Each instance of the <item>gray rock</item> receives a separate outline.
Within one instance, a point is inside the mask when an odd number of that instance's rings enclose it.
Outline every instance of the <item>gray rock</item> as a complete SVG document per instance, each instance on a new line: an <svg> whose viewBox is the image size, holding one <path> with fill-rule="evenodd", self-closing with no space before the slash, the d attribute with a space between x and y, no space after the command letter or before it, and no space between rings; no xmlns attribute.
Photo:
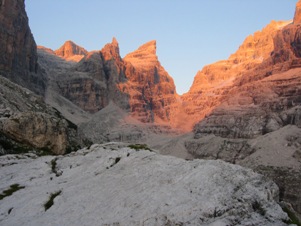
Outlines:
<svg viewBox="0 0 301 226"><path fill-rule="evenodd" d="M2 166L0 173L0 192L6 189L11 185L17 183L24 188L1 200L0 205L0 220L3 225L39 225L43 224L60 225L220 225L287 225L282 222L288 220L287 215L277 203L278 199L278 189L275 184L249 169L219 161L198 160L188 161L168 156L163 156L144 150L135 150L124 147L120 148L123 144L114 143L107 145L95 145L63 157L46 157L34 159L20 155L6 156L0 157L0 162ZM45 211L44 205L52 194L56 194L53 204ZM58 171L60 175L55 176Z"/></svg>
<svg viewBox="0 0 301 226"><path fill-rule="evenodd" d="M62 154L67 151L76 150L83 144L83 138L80 137L77 131L77 126L64 118L58 111L46 104L41 97L26 89L13 83L7 79L0 76L0 88L1 92L0 99L0 146L0 154L22 152L37 149L42 150L46 150L55 154Z"/></svg>

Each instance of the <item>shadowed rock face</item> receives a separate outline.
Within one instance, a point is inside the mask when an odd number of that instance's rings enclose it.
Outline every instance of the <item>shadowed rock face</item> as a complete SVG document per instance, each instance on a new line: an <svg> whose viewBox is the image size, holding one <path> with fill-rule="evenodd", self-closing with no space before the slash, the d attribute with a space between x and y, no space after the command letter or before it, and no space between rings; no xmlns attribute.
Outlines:
<svg viewBox="0 0 301 226"><path fill-rule="evenodd" d="M32 150L46 150L56 154L63 154L67 151L75 150L81 146L82 142L77 133L77 126L71 123L61 116L59 112L44 103L43 98L30 91L44 95L46 80L44 77L44 72L38 67L37 48L28 24L28 19L25 10L24 0L0 0L0 94L0 154L22 152Z"/></svg>
<svg viewBox="0 0 301 226"><path fill-rule="evenodd" d="M0 76L0 88L1 92L0 99L0 154L13 153L17 153L32 150L44 150L57 154L62 154L72 150L74 151L82 145L83 145L82 140L78 135L77 130L77 126L63 118L59 112L44 103L43 99L27 89L17 85L11 82L7 79Z"/></svg>
<svg viewBox="0 0 301 226"><path fill-rule="evenodd" d="M43 94L45 89L45 80L39 72L37 62L37 55L36 44L29 28L27 15L25 11L25 7L24 0L1 0L0 3L0 44L0 50L1 54L0 59L0 73L11 80L36 92L36 93Z"/></svg>

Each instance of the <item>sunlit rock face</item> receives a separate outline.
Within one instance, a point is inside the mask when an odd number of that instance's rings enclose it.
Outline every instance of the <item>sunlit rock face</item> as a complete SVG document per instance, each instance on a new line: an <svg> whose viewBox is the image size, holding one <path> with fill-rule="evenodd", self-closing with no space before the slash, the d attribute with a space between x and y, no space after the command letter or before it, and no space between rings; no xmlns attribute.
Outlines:
<svg viewBox="0 0 301 226"><path fill-rule="evenodd" d="M296 108L301 103L300 80L300 58L299 53L301 49L299 38L301 33L299 27L291 23L285 26L281 25L274 33L272 38L273 44L273 48L267 58L262 60L262 63L253 66L247 70L242 70L240 74L229 87L215 88L209 89L213 93L218 93L217 104L212 109L210 114L195 127L197 133L213 133L224 137L241 138L252 138L278 129L286 125L291 123L288 117L290 109ZM206 96L208 92L204 91L202 95Z"/></svg>
<svg viewBox="0 0 301 226"><path fill-rule="evenodd" d="M294 143L298 136L301 126L301 97L300 26L297 21L298 13L298 2L294 22L273 22L260 32L256 32L253 36L248 37L236 53L231 55L229 59L206 67L198 73L189 93L183 96L184 101L191 102L193 107L186 108L186 112L192 115L192 117L199 116L199 122L194 127L194 138L185 144L186 149L196 157L201 158L221 159L250 167L275 180L282 191L281 199L292 204L293 208L300 214L300 188L296 185L300 179L300 161L295 153L300 145ZM292 144L290 140L294 140ZM288 146L292 146L291 150Z"/></svg>
<svg viewBox="0 0 301 226"><path fill-rule="evenodd" d="M156 54L156 41L150 41L140 47L135 51L125 56L124 61L127 63L126 74L128 82L125 86L125 92L129 93L131 110L132 115L144 122L158 122L163 121L167 122L171 120L172 116L172 105L177 103L177 96L173 79L169 75L161 65Z"/></svg>
<svg viewBox="0 0 301 226"><path fill-rule="evenodd" d="M81 47L77 45L73 42L69 40L70 41L66 41L59 49L55 50L55 54L67 60L78 62L85 56L88 54L88 51Z"/></svg>
<svg viewBox="0 0 301 226"><path fill-rule="evenodd" d="M120 106L128 110L128 104L127 95L122 93L119 89L118 84L126 81L124 73L125 67L119 53L119 47L116 39L113 39L112 43L107 44L102 50L87 53L80 62L73 64L72 66L61 69L60 68L53 73L57 75L53 79L56 81L60 94L87 112L94 113L102 109L109 104L110 101L113 101ZM78 49L82 49L80 46Z"/></svg>
<svg viewBox="0 0 301 226"><path fill-rule="evenodd" d="M133 116L143 122L149 122L168 123L173 117L172 108L179 101L176 92L173 80L161 65L156 54L156 42L152 41L145 44L122 59L119 52L119 44L114 37L112 42L106 45L99 51L89 52L83 57L81 61L70 67L53 71L57 74L54 79L58 87L60 94L68 99L84 110L94 114L105 107L112 101L118 106L127 111ZM83 49L75 44L73 46L71 42L66 42L65 47L55 53L60 56L67 59L74 54L84 54L84 52L76 51Z"/></svg>
<svg viewBox="0 0 301 226"><path fill-rule="evenodd" d="M126 61L127 61L131 62L134 67L141 70L149 70L153 68L155 66L159 66L158 58L156 54L156 42L157 41L153 40L149 42L144 44L138 48L138 49L133 52L126 55L124 59Z"/></svg>
<svg viewBox="0 0 301 226"><path fill-rule="evenodd" d="M285 26L289 24L292 21L271 21L271 23L265 27L262 31L258 31L251 35L246 38L243 43L236 52L229 57L229 61L231 61L235 64L245 63L249 62L260 63L270 57L270 55L274 48L273 41L276 32L280 30Z"/></svg>
<svg viewBox="0 0 301 226"><path fill-rule="evenodd" d="M236 52L230 56L228 60L220 61L210 65L205 66L202 70L198 72L190 89L189 92L183 95L182 99L185 104L184 110L190 117L192 127L197 122L201 120L211 113L214 108L222 103L224 98L228 95L229 91L233 87L234 81L243 76L246 72L250 71L271 57L270 55L274 48L273 40L278 30L280 30L290 22L278 22L273 21L261 31L257 31L252 35L248 36Z"/></svg>
<svg viewBox="0 0 301 226"><path fill-rule="evenodd" d="M263 79L238 86L231 89L226 96L222 97L221 103L212 110L212 112L195 127L195 132L208 134L212 133L223 137L234 138L251 138L271 132L289 124L294 124L300 126L299 117L300 117L301 91L301 72L299 68L293 69L283 73L275 74Z"/></svg>
<svg viewBox="0 0 301 226"><path fill-rule="evenodd" d="M36 44L29 28L27 15L25 11L25 7L24 0L13 0L7 1L1 0L0 3L0 53L0 74L10 79L10 80L28 88L40 94L44 94L46 83L42 75L38 73L37 56Z"/></svg>
<svg viewBox="0 0 301 226"><path fill-rule="evenodd" d="M289 68L300 67L301 63L300 61L301 53L301 29L299 25L295 23L293 23L283 28L281 31L277 32L276 36L274 38L274 50L272 54L272 61L273 65L277 65L279 69L277 70L286 70Z"/></svg>

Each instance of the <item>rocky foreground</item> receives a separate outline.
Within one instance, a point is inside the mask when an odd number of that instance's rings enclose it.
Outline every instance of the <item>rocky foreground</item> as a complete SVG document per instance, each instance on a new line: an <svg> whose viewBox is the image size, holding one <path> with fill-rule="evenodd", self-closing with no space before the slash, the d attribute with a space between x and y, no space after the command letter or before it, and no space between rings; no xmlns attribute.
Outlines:
<svg viewBox="0 0 301 226"><path fill-rule="evenodd" d="M168 156L163 156L148 150L142 150L135 146L129 147L122 143L110 143L102 145L95 144L92 146L64 156L50 156L38 157L32 154L18 155L8 155L0 157L0 193L0 225L7 225L153 225L285 225L288 220L287 215L277 203L278 197L278 189L275 184L249 169L216 160L196 160L190 161Z"/></svg>

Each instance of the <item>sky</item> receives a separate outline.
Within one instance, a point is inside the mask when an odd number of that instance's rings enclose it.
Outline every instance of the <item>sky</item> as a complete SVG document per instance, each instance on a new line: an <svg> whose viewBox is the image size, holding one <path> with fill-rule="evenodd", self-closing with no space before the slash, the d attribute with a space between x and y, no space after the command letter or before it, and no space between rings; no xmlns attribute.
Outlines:
<svg viewBox="0 0 301 226"><path fill-rule="evenodd" d="M227 58L237 50L247 36L263 28L273 20L289 20L293 19L296 4L298 0L212 0L208 1L202 0L26 0L25 3L31 29L37 44L53 49L58 49L65 41L70 40L90 51L102 49L104 45L111 42L114 36L119 42L120 53L122 57L135 50L143 44L151 40L157 40L157 53L160 63L174 79L178 94L182 94L188 91L197 72L207 65Z"/></svg>

